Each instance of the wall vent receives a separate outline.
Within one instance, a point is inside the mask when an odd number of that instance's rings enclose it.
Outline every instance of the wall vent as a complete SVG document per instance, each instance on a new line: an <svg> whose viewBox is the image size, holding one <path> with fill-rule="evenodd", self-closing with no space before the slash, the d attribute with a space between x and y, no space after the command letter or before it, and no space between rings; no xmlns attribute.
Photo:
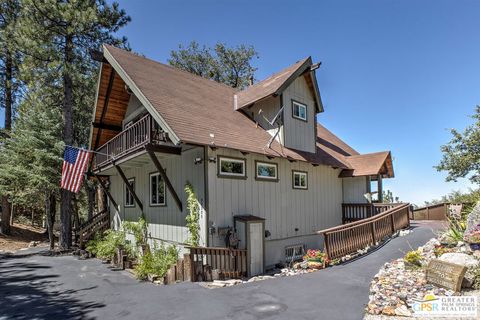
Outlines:
<svg viewBox="0 0 480 320"><path fill-rule="evenodd" d="M302 258L305 254L305 245L303 244L295 244L297 245L287 246L285 247L285 251L286 263L290 263L294 261L302 259Z"/></svg>

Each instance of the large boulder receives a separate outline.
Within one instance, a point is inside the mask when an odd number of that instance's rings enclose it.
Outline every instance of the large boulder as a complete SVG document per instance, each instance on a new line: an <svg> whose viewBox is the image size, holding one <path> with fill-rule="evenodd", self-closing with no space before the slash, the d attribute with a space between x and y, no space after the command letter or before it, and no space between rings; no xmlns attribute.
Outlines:
<svg viewBox="0 0 480 320"><path fill-rule="evenodd" d="M462 287L467 288L471 288L474 282L474 269L480 267L480 261L471 255L463 253L445 253L439 257L439 260L456 264L461 265L467 267L467 271L465 275L462 283Z"/></svg>
<svg viewBox="0 0 480 320"><path fill-rule="evenodd" d="M479 225L480 225L480 202L478 202L473 209L471 213L470 212L467 218L467 222L466 229L465 233L467 233L474 229Z"/></svg>

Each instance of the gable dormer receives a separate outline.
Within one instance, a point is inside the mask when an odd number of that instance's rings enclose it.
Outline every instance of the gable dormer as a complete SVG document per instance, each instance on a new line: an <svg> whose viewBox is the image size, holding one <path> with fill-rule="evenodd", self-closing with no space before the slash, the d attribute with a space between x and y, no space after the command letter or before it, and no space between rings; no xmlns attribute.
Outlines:
<svg viewBox="0 0 480 320"><path fill-rule="evenodd" d="M319 64L313 66L310 56L270 77L235 94L234 99L234 106L235 110L243 112L267 131L279 142L285 147L313 153L316 153L316 114L323 111L315 74L315 70Z"/></svg>

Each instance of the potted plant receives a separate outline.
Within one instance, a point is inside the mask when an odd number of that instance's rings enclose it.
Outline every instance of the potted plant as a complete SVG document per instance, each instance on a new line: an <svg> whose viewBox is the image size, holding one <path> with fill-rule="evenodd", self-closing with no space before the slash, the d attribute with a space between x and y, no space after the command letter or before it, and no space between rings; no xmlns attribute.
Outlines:
<svg viewBox="0 0 480 320"><path fill-rule="evenodd" d="M309 249L306 254L303 258L303 260L308 263L307 264L308 268L316 269L320 269L325 268L328 264L328 259L325 252L324 254L321 250Z"/></svg>
<svg viewBox="0 0 480 320"><path fill-rule="evenodd" d="M469 243L471 249L474 250L480 250L480 225L477 225L475 228L466 233L465 232L464 238L465 242Z"/></svg>

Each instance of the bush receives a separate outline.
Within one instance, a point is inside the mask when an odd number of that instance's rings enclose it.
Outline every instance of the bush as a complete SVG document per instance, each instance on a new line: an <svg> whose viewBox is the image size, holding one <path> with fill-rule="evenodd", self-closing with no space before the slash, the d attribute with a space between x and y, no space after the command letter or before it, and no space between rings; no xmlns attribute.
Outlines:
<svg viewBox="0 0 480 320"><path fill-rule="evenodd" d="M458 241L463 241L465 229L466 229L466 223L461 220L448 218L449 225L449 229L445 232L447 239L455 243L460 242Z"/></svg>
<svg viewBox="0 0 480 320"><path fill-rule="evenodd" d="M131 246L126 240L124 231L107 230L104 234L103 238L99 238L97 235L93 240L90 240L87 244L87 250L95 255L100 258L105 259L111 259L116 253L118 248L122 248L127 251L127 254L130 255L132 251Z"/></svg>
<svg viewBox="0 0 480 320"><path fill-rule="evenodd" d="M135 268L135 273L137 278L143 280L147 279L149 275L153 275L161 277L164 277L170 266L176 263L178 259L178 251L176 247L172 245L173 246L166 247L162 244L159 248L155 243L153 251L147 252L142 256L140 257L137 265Z"/></svg>
<svg viewBox="0 0 480 320"><path fill-rule="evenodd" d="M409 264L413 266L421 266L421 255L419 250L414 250L407 252L405 256L404 257L404 261Z"/></svg>
<svg viewBox="0 0 480 320"><path fill-rule="evenodd" d="M147 234L148 224L144 218L140 217L138 222L133 222L127 221L123 222L122 226L125 231L129 233L133 234L135 240L135 244L138 248L138 246L146 245L147 243Z"/></svg>

